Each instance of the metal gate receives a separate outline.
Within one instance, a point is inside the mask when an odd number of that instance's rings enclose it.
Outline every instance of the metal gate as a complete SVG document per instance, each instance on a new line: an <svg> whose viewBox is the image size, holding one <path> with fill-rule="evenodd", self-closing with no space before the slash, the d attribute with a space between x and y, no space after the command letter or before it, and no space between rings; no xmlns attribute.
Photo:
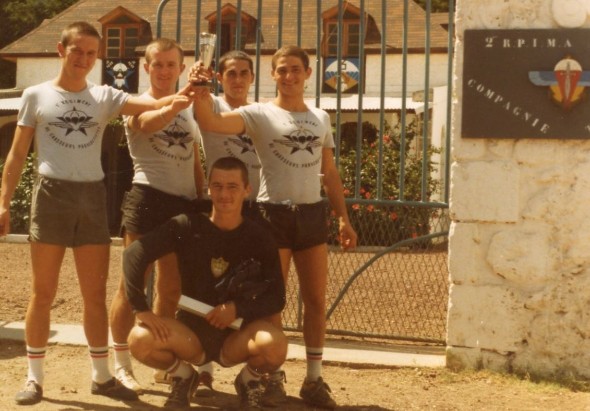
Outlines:
<svg viewBox="0 0 590 411"><path fill-rule="evenodd" d="M433 12L430 0L301 0L181 1L162 0L157 11L157 36L175 38L198 58L196 34L203 31L216 32L219 41L216 58L227 49L242 49L255 55L256 82L252 98L258 102L274 97L274 87L267 82L270 55L281 45L296 44L307 50L314 65L313 81L309 83L307 102L328 111L333 122L336 145L336 158L343 180L348 211L359 236L359 246L355 252L342 253L338 248L334 221L330 241L327 334L384 339L445 343L448 293L447 242L448 231L450 90L453 50L453 0L448 1L448 11ZM302 331L302 305L298 292L297 277L292 267L288 288L288 300L284 315L285 329L293 331Z"/></svg>

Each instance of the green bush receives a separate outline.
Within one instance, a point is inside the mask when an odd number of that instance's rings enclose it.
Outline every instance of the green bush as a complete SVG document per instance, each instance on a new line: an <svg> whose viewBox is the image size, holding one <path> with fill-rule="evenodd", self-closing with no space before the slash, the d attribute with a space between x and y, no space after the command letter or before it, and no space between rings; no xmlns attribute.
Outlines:
<svg viewBox="0 0 590 411"><path fill-rule="evenodd" d="M376 127L367 121L362 124L360 162L360 181L357 182L356 168L357 164L357 123L346 123L342 125L339 164L339 170L343 181L345 198L351 199L347 202L350 219L359 237L359 246L390 246L402 240L414 238L428 234L430 230L429 226L431 218L440 211L429 207L419 207L402 204L406 201L422 201L422 150L415 150L415 142L419 135L417 121L412 121L406 126L404 161L404 194L402 202L394 202L400 199L400 172L402 165L402 145L400 124L392 128L386 121L382 141L382 151L381 194L378 199L379 135ZM435 164L431 161L432 156L437 150L431 147L427 151L426 201L439 186L439 182L432 178L431 174L435 169ZM336 243L337 225L332 223L331 243ZM419 244L420 247L428 246L428 242Z"/></svg>
<svg viewBox="0 0 590 411"><path fill-rule="evenodd" d="M30 209L33 185L36 175L36 156L33 154L29 154L26 160L21 177L20 181L11 200L10 210L11 220L10 218L11 234L28 234L30 214ZM0 175L4 167L4 162L0 166Z"/></svg>

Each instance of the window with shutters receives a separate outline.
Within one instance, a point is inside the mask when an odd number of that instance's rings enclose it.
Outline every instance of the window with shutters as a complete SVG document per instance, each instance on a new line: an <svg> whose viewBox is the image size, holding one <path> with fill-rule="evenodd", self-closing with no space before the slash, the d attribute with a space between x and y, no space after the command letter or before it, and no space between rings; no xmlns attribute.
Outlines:
<svg viewBox="0 0 590 411"><path fill-rule="evenodd" d="M238 14L238 9L231 4L227 4L221 8L219 15L215 12L206 17L208 24L208 29L210 33L216 33L219 16L221 17L220 27L221 29L221 34L218 39L219 55L223 55L225 52L236 49L243 50L248 43L254 43L256 40L256 19L252 16L242 11ZM238 35L238 28L240 32Z"/></svg>

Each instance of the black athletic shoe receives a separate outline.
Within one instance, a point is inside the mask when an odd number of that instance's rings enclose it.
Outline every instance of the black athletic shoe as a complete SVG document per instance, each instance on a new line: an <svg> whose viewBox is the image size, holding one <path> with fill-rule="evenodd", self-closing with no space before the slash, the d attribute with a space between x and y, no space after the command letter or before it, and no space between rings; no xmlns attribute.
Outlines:
<svg viewBox="0 0 590 411"><path fill-rule="evenodd" d="M264 391L264 387L260 381L253 380L245 384L242 380L241 373L238 373L234 382L234 385L240 401L240 411L248 411L263 410L261 402Z"/></svg>
<svg viewBox="0 0 590 411"><path fill-rule="evenodd" d="M23 390L18 392L15 397L15 400L18 405L32 405L37 403L41 401L43 396L43 390L41 386L34 381L30 380L25 383L25 386Z"/></svg>
<svg viewBox="0 0 590 411"><path fill-rule="evenodd" d="M271 407L279 407L283 403L287 401L287 396L284 384L286 381L286 376L285 372L281 370L262 377L262 382L265 387L261 402L264 406Z"/></svg>
<svg viewBox="0 0 590 411"><path fill-rule="evenodd" d="M93 381L91 387L91 393L94 395L101 395L115 399L127 401L133 401L138 400L138 394L134 391L126 387L119 381L113 377L112 379L104 383L100 384Z"/></svg>
<svg viewBox="0 0 590 411"><path fill-rule="evenodd" d="M212 397L216 394L212 386L213 378L211 374L207 371L199 372L198 380L198 384L196 388L194 393L194 397L203 398L207 398Z"/></svg>
<svg viewBox="0 0 590 411"><path fill-rule="evenodd" d="M321 408L330 409L335 409L337 405L335 401L331 396L331 391L328 385L323 380L321 376L315 381L310 381L306 378L301 388L300 393L301 398L309 405Z"/></svg>
<svg viewBox="0 0 590 411"><path fill-rule="evenodd" d="M169 409L182 409L190 407L190 399L198 383L198 374L196 371L187 379L183 379L179 377L173 377L171 384L171 391L168 398L164 404L164 408Z"/></svg>

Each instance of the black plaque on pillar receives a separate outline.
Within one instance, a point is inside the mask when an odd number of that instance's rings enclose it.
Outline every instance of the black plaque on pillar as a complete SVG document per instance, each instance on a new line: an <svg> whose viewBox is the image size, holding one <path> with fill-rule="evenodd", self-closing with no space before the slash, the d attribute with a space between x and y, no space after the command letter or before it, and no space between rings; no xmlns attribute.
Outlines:
<svg viewBox="0 0 590 411"><path fill-rule="evenodd" d="M465 138L477 138L590 139L590 103L588 96L590 85L590 29L528 29L524 30L466 30L464 34L464 55L462 113L461 135Z"/></svg>

